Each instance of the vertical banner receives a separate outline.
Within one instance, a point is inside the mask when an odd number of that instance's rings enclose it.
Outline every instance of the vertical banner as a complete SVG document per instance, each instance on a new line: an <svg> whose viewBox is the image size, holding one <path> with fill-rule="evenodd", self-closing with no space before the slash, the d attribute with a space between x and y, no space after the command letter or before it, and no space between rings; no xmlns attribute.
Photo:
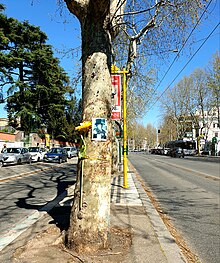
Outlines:
<svg viewBox="0 0 220 263"><path fill-rule="evenodd" d="M112 85L112 119L115 120L120 120L121 118L121 75L117 75L113 74L111 75Z"/></svg>

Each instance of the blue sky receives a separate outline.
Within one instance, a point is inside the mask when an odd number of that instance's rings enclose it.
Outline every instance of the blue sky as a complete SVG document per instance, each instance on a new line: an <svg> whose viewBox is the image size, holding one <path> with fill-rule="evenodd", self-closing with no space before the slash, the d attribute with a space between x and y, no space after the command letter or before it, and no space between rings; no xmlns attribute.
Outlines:
<svg viewBox="0 0 220 263"><path fill-rule="evenodd" d="M81 65L79 59L80 52L75 52L74 57L68 56L63 57L63 54L58 51L61 50L75 49L80 47L80 32L78 20L68 12L67 8L59 9L56 0L0 0L6 7L5 14L9 17L13 17L21 21L28 20L29 23L40 27L42 31L46 33L48 37L48 43L54 47L55 54L61 61L61 65L69 75L70 77L73 76L76 71L77 64ZM194 30L194 35L198 41L192 46L191 54L180 56L174 64L158 87L157 91L160 93L173 81L192 56L200 46L205 38L209 35L214 28L219 23L220 5L220 0L213 0L208 10L210 13L208 18L205 22L203 18L201 25ZM182 72L171 86L172 86L184 76L192 73L195 68L203 68L207 66L213 55L219 48L219 25L218 27ZM160 114L159 104L157 102L154 106L150 105L150 109L143 118L139 120L142 124L152 123L156 128L159 124ZM4 104L0 104L0 117L8 117L4 109ZM164 65L163 72L166 72L175 56L175 53L168 62ZM164 73L160 74L161 79ZM59 15L61 11L62 16ZM154 86L157 87L158 83Z"/></svg>

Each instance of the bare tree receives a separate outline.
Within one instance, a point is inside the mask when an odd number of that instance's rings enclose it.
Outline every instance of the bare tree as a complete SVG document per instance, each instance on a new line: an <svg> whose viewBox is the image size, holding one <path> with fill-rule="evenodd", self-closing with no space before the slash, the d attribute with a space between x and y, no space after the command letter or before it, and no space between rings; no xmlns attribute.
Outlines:
<svg viewBox="0 0 220 263"><path fill-rule="evenodd" d="M151 124L147 124L146 127L146 139L148 147L151 148L155 147L157 139L157 129Z"/></svg>
<svg viewBox="0 0 220 263"><path fill-rule="evenodd" d="M166 94L162 101L161 107L163 107L164 111L164 116L165 120L169 115L173 119L173 123L176 125L177 133L177 138L181 138L185 137L187 131L192 131L192 129L196 129L196 134L203 134L207 137L210 126L212 122L213 114L213 101L215 100L215 96L213 96L213 90L208 87L208 76L204 69L196 69L191 73L189 77L185 77L181 80L172 88Z"/></svg>
<svg viewBox="0 0 220 263"><path fill-rule="evenodd" d="M210 64L211 64L207 71L208 73L208 86L212 94L211 104L213 108L215 108L217 112L218 123L218 127L220 127L220 86L220 59L219 52L216 52L216 54L214 54L213 58Z"/></svg>
<svg viewBox="0 0 220 263"><path fill-rule="evenodd" d="M191 82L192 84L190 88L191 88L190 97L189 99L190 103L188 107L192 120L193 125L197 130L197 134L201 134L206 133L207 136L207 134L210 127L210 123L207 121L207 117L211 114L212 110L211 101L211 94L209 88L208 90L207 81L207 75L205 71L201 69L196 69L190 76Z"/></svg>
<svg viewBox="0 0 220 263"><path fill-rule="evenodd" d="M173 121L173 117L167 113L167 115L163 116L163 118L159 127L160 131L159 141L161 145L163 145L167 142L174 140L177 138L176 128L176 124Z"/></svg>
<svg viewBox="0 0 220 263"><path fill-rule="evenodd" d="M110 71L116 49L112 42L117 39L117 48L118 52L117 61L120 61L121 65L125 65L131 76L132 71L135 67L135 58L140 60L140 54L148 54L145 52L154 49L158 50L163 48L169 49L174 46L176 48L184 41L184 37L191 25L198 19L198 15L204 6L202 0L189 1L185 0L177 0L173 1L163 0L156 1L134 0L64 0L70 12L79 19L81 27L82 49L82 81L83 121L90 121L96 117L101 117L107 119L108 129L107 141L103 142L91 140L91 129L84 133L84 143L86 146L86 153L84 161L83 180L84 181L83 190L80 181L82 174L78 174L77 183L67 238L68 246L80 250L92 250L107 246L110 228L110 189L111 167L111 84ZM143 78L143 82L131 84L134 88L147 80ZM143 66L142 71L146 70Z"/></svg>

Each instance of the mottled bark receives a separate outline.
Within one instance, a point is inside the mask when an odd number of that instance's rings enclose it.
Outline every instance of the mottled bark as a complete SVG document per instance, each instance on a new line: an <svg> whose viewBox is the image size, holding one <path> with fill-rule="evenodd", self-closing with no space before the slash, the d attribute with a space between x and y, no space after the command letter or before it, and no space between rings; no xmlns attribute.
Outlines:
<svg viewBox="0 0 220 263"><path fill-rule="evenodd" d="M78 7L77 16L80 20L81 24L82 38L82 77L83 81L82 85L83 103L83 121L90 121L94 118L103 118L107 119L108 129L108 140L103 142L91 140L91 130L84 134L84 138L86 145L86 159L80 161L79 166L83 165L83 184L82 207L80 207L80 169L78 172L77 186L75 192L74 204L71 212L70 225L67 235L67 245L72 248L78 251L89 251L107 247L110 227L110 202L111 168L111 96L111 80L110 76L111 60L111 41L108 29L108 14L109 8L107 4L110 1L101 1L96 6L92 0L93 3L83 9ZM69 9L74 4L70 5L71 1L67 1ZM81 10L82 18L79 10Z"/></svg>

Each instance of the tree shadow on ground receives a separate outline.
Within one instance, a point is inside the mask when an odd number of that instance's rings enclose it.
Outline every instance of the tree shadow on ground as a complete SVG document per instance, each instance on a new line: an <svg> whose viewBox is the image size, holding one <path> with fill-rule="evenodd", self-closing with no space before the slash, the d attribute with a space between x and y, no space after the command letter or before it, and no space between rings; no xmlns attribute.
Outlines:
<svg viewBox="0 0 220 263"><path fill-rule="evenodd" d="M48 223L54 224L59 227L61 231L69 229L71 206L67 204L73 200L73 194L68 193L68 188L76 184L76 173L77 165L69 164L65 164L67 165L57 168L58 167L46 172L47 179L40 180L40 187L33 185L34 183L26 184L26 189L28 189L26 196L21 197L15 202L18 207L23 209L34 210L41 212L46 211L53 219ZM39 196L40 194L46 191L50 191L54 184L56 188L56 195L49 201L43 204L42 203L42 199L48 199L47 197ZM68 196L68 201L63 200ZM59 202L63 201L62 206Z"/></svg>

